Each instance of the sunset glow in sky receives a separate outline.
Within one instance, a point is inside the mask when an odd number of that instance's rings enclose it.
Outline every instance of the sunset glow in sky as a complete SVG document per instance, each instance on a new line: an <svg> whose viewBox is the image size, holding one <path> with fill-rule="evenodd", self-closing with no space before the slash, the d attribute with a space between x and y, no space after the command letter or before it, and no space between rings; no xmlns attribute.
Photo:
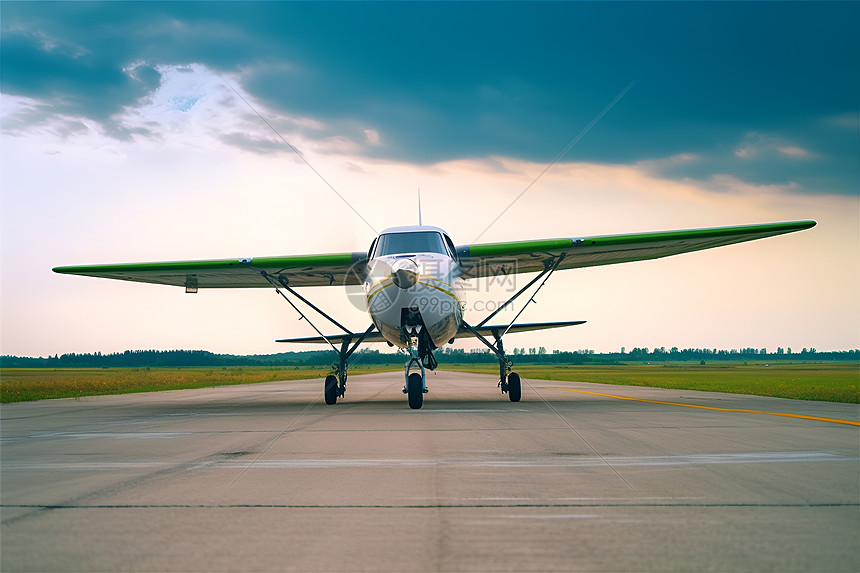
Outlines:
<svg viewBox="0 0 860 573"><path fill-rule="evenodd" d="M212 290L189 296L181 289L53 274L54 266L360 251L385 227L417 223L417 188L421 188L424 222L446 229L457 244L539 238L570 237L806 219L819 221L812 231L659 260L558 273L521 317L525 321L588 320L579 328L515 335L505 346L614 351L624 347L850 349L860 346L860 50L858 3L458 3L231 3L1 3L0 79L2 95L0 353L32 356L132 349L202 349L220 353L261 354L312 348L276 344L274 339L315 334L272 290ZM335 286L302 291L352 329L365 330L369 320ZM507 293L481 287L469 293L467 317L476 322ZM539 179L535 178L621 93L622 97ZM482 231L527 187L526 192L481 236Z"/></svg>

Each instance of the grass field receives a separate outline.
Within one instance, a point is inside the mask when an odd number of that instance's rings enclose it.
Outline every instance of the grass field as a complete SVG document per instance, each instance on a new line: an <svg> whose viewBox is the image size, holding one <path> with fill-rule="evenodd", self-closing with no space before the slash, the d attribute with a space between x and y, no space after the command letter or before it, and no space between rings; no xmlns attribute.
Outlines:
<svg viewBox="0 0 860 573"><path fill-rule="evenodd" d="M686 365L525 366L515 368L525 378L552 381L568 381L726 392L798 399L859 403L860 364L849 363L749 365L738 364ZM325 377L328 368L286 368L234 367L230 368L186 368L176 369L146 368L82 369L0 369L0 402L9 402L181 389ZM498 375L498 366L444 365L444 370L484 373ZM351 374L396 371L401 367L356 367L349 369Z"/></svg>
<svg viewBox="0 0 860 573"><path fill-rule="evenodd" d="M525 365L514 369L524 378L555 381L568 381L722 392L811 400L856 403L860 402L860 364L852 361L847 363L747 365L739 364L677 365L537 366ZM498 374L498 366L449 366L444 369L493 374Z"/></svg>
<svg viewBox="0 0 860 573"><path fill-rule="evenodd" d="M329 372L327 367L305 368L230 367L226 368L130 368L76 369L0 368L0 402L4 403L57 398L70 398L88 396L184 389L302 379L322 378ZM384 367L355 367L350 369L350 374L379 372L393 369Z"/></svg>

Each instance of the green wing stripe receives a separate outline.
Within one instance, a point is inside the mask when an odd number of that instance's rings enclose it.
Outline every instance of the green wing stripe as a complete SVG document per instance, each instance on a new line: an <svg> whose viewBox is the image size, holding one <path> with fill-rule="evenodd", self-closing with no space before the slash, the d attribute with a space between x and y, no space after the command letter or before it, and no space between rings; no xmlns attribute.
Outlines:
<svg viewBox="0 0 860 573"><path fill-rule="evenodd" d="M554 252L567 250L571 248L573 244L573 239L552 239L548 240L541 240L469 245L468 255L472 257L482 257L489 256L526 254L538 251L550 251Z"/></svg>
<svg viewBox="0 0 860 573"><path fill-rule="evenodd" d="M542 271L560 256L565 255L558 268L560 270L621 263L658 258L764 238L807 229L816 226L816 221L796 221L740 226L589 237L579 238L529 241L460 246L458 250L464 271L463 277L467 279L516 273Z"/></svg>
<svg viewBox="0 0 860 573"><path fill-rule="evenodd" d="M71 266L56 267L52 270L57 273L195 288L242 288L271 287L270 283L261 275L260 271L286 278L291 286L320 286L361 284L361 273L366 255L362 253L338 253L332 254L213 260Z"/></svg>
<svg viewBox="0 0 860 573"><path fill-rule="evenodd" d="M725 227L675 231L653 232L638 234L604 236L582 239L585 244L601 246L630 245L667 241L733 238L746 235L754 235L745 240L750 240L808 229L816 225L815 220L730 227Z"/></svg>

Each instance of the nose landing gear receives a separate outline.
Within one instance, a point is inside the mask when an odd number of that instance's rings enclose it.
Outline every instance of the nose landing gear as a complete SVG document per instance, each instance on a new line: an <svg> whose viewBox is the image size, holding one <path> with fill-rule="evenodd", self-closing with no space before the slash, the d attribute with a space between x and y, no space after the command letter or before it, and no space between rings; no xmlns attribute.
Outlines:
<svg viewBox="0 0 860 573"><path fill-rule="evenodd" d="M425 362L431 370L435 368L436 362L428 348L426 356L422 357L420 351L423 345L418 343L415 336L408 336L409 343L408 350L410 357L407 361L404 368L405 380L405 386L402 393L407 394L409 407L412 409L420 409L423 405L423 395L428 392L426 385L426 377ZM418 344L412 344L413 340Z"/></svg>
<svg viewBox="0 0 860 573"><path fill-rule="evenodd" d="M412 409L420 409L423 405L423 394L427 392L424 379L425 377L424 373L412 373L407 376L405 392L407 393L409 407Z"/></svg>

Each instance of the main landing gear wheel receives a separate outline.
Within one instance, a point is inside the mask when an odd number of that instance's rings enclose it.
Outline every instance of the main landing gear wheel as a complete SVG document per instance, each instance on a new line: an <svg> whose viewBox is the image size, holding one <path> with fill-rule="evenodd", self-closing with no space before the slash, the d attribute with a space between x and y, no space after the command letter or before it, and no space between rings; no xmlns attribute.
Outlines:
<svg viewBox="0 0 860 573"><path fill-rule="evenodd" d="M324 392L326 404L331 405L336 404L338 396L338 378L333 375L328 375L325 379L325 388Z"/></svg>
<svg viewBox="0 0 860 573"><path fill-rule="evenodd" d="M507 377L508 394L511 402L519 402L521 398L521 380L519 374L512 372Z"/></svg>
<svg viewBox="0 0 860 573"><path fill-rule="evenodd" d="M408 376L407 383L407 388L408 402L411 409L420 409L423 404L423 383L421 374L417 373L413 373Z"/></svg>

